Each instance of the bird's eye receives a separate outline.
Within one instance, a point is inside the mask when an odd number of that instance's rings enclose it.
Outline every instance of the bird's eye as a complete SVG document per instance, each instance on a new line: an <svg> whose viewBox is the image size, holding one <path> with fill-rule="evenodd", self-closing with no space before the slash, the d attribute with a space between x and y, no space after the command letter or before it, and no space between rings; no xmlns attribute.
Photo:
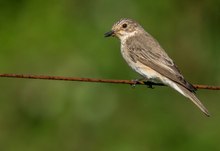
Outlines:
<svg viewBox="0 0 220 151"><path fill-rule="evenodd" d="M122 25L123 28L126 28L127 26L126 22L125 24Z"/></svg>

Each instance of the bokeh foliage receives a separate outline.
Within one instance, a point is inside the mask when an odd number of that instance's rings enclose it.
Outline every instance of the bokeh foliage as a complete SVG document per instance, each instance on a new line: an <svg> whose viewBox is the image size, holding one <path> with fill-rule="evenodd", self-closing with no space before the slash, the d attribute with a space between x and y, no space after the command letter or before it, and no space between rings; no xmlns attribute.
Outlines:
<svg viewBox="0 0 220 151"><path fill-rule="evenodd" d="M1 73L25 73L83 77L126 79L134 79L138 77L126 64L121 57L119 47L119 40L111 38L107 39L102 35L110 29L113 23L123 17L132 18L140 22L147 31L155 36L168 53L175 61L187 79L192 83L203 84L220 85L220 0L187 0L183 1L167 0L147 0L120 0L95 0L91 1L79 0L0 0L0 67ZM69 151L75 150L80 151L135 151L158 150L171 151L220 150L219 142L220 138L220 114L219 91L200 90L197 92L198 96L211 112L212 116L208 119L188 100L169 88L159 87L150 90L143 86L139 86L134 89L127 85L98 84L92 83L11 79L0 78L0 151L7 151L58 151L62 150Z"/></svg>

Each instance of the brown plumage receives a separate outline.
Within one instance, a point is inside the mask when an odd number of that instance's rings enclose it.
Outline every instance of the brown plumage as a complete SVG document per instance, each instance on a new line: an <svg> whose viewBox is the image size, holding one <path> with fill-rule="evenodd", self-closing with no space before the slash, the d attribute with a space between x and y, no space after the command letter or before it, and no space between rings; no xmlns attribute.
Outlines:
<svg viewBox="0 0 220 151"><path fill-rule="evenodd" d="M105 34L106 37L110 36L114 36L120 39L121 43L121 51L122 55L130 67L137 72L147 79L151 81L158 81L163 83L169 86L188 98L208 116L209 116L208 110L204 106L195 95L196 88L191 84L185 80L183 76L177 67L157 41L138 24L137 22L130 19L122 19L114 24L111 31Z"/></svg>

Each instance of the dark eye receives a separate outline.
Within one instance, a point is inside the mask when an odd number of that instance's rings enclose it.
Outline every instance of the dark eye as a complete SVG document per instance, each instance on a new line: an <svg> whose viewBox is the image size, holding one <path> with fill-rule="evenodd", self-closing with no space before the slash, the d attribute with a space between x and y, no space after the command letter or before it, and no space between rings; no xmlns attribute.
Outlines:
<svg viewBox="0 0 220 151"><path fill-rule="evenodd" d="M127 26L126 22L125 24L122 25L123 28L126 28Z"/></svg>

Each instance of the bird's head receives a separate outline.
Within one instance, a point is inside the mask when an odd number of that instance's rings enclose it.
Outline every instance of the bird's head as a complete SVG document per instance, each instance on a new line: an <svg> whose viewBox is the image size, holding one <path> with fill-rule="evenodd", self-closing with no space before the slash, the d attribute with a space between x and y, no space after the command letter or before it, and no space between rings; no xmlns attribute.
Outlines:
<svg viewBox="0 0 220 151"><path fill-rule="evenodd" d="M117 37L122 40L123 39L124 39L133 35L139 31L143 29L136 21L129 19L122 19L120 20L114 24L110 32L105 33L105 37L108 37L113 36Z"/></svg>

